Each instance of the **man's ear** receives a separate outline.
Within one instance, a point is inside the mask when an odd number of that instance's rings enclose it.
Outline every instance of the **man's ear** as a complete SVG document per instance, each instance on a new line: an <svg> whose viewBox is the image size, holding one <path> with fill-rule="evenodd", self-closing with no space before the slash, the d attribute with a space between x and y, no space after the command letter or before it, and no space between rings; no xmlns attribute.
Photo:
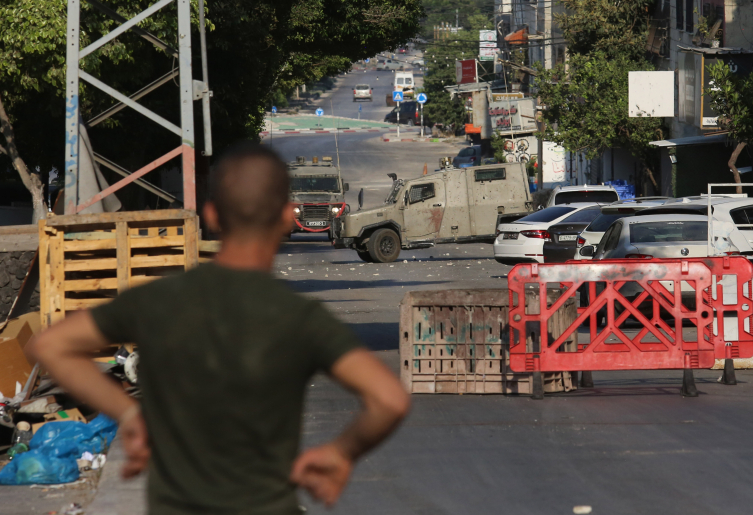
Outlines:
<svg viewBox="0 0 753 515"><path fill-rule="evenodd" d="M221 230L219 222L219 218L216 207L212 201L206 201L203 207L202 214L207 227L211 232L220 234Z"/></svg>

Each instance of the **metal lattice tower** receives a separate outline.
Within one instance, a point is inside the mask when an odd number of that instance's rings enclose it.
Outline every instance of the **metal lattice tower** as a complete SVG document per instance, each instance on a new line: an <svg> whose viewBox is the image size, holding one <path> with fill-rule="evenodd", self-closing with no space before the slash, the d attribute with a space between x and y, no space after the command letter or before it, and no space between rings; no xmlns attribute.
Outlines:
<svg viewBox="0 0 753 515"><path fill-rule="evenodd" d="M209 113L209 96L204 29L203 0L199 0L203 78L203 82L192 80L190 9L190 0L160 0L129 20L124 19L113 10L95 0L86 0L94 7L121 24L109 33L84 48L80 48L80 0L68 0L67 38L65 180L65 214L76 214L134 181L158 194L159 189L139 179L143 176L176 157L181 156L183 179L183 203L185 209L196 209L193 101L201 99L203 103L205 154L211 156L212 149ZM119 103L88 121L90 126L100 123L125 107L129 107L176 135L179 145L173 150L130 174L116 164L95 154L95 160L121 174L124 178L89 199L83 199L79 197L80 143L79 80L84 81L116 99ZM124 95L97 78L80 69L79 61L129 30L131 30L178 60L178 67L130 96ZM173 79L177 74L179 78L180 126L174 124L138 103L138 99ZM165 42L137 25L144 20L172 3L176 3L178 23L178 48L175 49Z"/></svg>

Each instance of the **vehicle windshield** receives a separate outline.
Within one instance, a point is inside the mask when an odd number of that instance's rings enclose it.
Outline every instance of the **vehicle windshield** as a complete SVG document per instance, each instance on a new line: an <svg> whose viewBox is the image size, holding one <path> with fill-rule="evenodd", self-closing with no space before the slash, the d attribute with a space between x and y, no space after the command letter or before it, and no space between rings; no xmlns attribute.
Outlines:
<svg viewBox="0 0 753 515"><path fill-rule="evenodd" d="M332 176L303 177L299 176L297 177L291 177L291 184L290 189L294 192L319 192L323 191L330 192L340 192L338 177Z"/></svg>
<svg viewBox="0 0 753 515"><path fill-rule="evenodd" d="M397 77L396 82L399 85L403 85L404 83L404 79L402 78L398 78Z"/></svg>
<svg viewBox="0 0 753 515"><path fill-rule="evenodd" d="M410 77L406 77L408 78L405 78L405 84L409 85L412 84L412 79Z"/></svg>
<svg viewBox="0 0 753 515"><path fill-rule="evenodd" d="M475 153L473 148L472 147L468 147L468 148L463 149L459 152L458 157L469 157L474 155Z"/></svg>
<svg viewBox="0 0 753 515"><path fill-rule="evenodd" d="M625 213L621 214L617 213L615 214L601 214L593 220L591 224L584 230L587 232L605 232L611 226L614 221L618 220L627 216L633 216L630 214Z"/></svg>
<svg viewBox="0 0 753 515"><path fill-rule="evenodd" d="M630 225L630 243L680 242L702 242L708 239L707 226L707 222L703 221L655 221L657 222L634 223Z"/></svg>
<svg viewBox="0 0 753 515"><path fill-rule="evenodd" d="M360 84L358 86L357 84L355 90L368 90L369 88L369 86L368 85Z"/></svg>
<svg viewBox="0 0 753 515"><path fill-rule="evenodd" d="M575 210L577 208L562 206L554 206L539 211L519 219L518 222L550 222L565 215Z"/></svg>
<svg viewBox="0 0 753 515"><path fill-rule="evenodd" d="M580 210L564 219L561 223L588 223L592 222L595 218L601 214L599 207L593 207Z"/></svg>
<svg viewBox="0 0 753 515"><path fill-rule="evenodd" d="M555 199L555 205L580 202L610 203L620 201L619 196L616 191L606 190L593 190L591 191L568 191L557 193Z"/></svg>
<svg viewBox="0 0 753 515"><path fill-rule="evenodd" d="M403 186L405 182L401 179L397 179L399 180L394 181L392 186L392 190L390 192L388 196L385 200L385 204L389 204L397 202L398 197L399 193Z"/></svg>

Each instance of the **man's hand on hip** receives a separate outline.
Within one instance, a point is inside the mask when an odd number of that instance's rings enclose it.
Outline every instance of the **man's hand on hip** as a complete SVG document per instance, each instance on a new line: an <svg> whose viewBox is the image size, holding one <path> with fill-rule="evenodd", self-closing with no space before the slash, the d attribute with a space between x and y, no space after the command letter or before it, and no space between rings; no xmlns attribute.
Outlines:
<svg viewBox="0 0 753 515"><path fill-rule="evenodd" d="M150 456L150 452L147 429L144 419L140 412L136 412L134 415L121 422L120 429L120 433L127 458L127 461L122 470L122 474L124 478L131 478L146 470Z"/></svg>
<svg viewBox="0 0 753 515"><path fill-rule="evenodd" d="M307 450L298 457L294 463L291 475L291 481L306 490L316 499L323 502L328 506L332 506L338 499L346 485L352 471L353 463L335 444L330 443Z"/></svg>

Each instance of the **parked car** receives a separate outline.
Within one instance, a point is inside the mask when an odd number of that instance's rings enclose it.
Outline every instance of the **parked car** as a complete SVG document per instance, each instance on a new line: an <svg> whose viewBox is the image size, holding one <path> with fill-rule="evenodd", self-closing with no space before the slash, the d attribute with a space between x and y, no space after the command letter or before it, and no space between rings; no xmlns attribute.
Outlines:
<svg viewBox="0 0 753 515"><path fill-rule="evenodd" d="M546 207L550 207L556 205L580 202L602 203L607 204L619 201L620 199L618 193L612 186L600 185L581 185L579 186L559 186L555 187L547 203Z"/></svg>
<svg viewBox="0 0 753 515"><path fill-rule="evenodd" d="M574 258L577 250L577 242L581 232L596 218L601 215L601 206L596 205L575 212L560 222L548 228L550 239L544 241L543 252L543 262L550 263L564 262Z"/></svg>
<svg viewBox="0 0 753 515"><path fill-rule="evenodd" d="M461 165L469 166L478 165L481 161L481 145L473 145L460 150L457 156L453 158L452 165L457 168L463 167Z"/></svg>
<svg viewBox="0 0 753 515"><path fill-rule="evenodd" d="M642 197L644 198L628 199L606 205L601 207L601 214L592 221L580 234L577 240L576 248L573 249L574 257L569 259L582 260L592 259L589 257L581 256L576 249L586 245L598 245L607 229L611 226L614 221L633 215L641 211L662 205L667 202L674 200L666 197Z"/></svg>
<svg viewBox="0 0 753 515"><path fill-rule="evenodd" d="M376 71L389 70L403 70L403 64L397 61L387 58L382 59L377 59Z"/></svg>
<svg viewBox="0 0 753 515"><path fill-rule="evenodd" d="M354 102L362 100L366 100L373 101L372 94L372 90L369 84L357 84L353 90L353 100Z"/></svg>
<svg viewBox="0 0 753 515"><path fill-rule="evenodd" d="M493 245L495 259L501 263L510 263L528 261L543 263L543 247L546 240L550 239L549 227L559 223L576 212L593 207L595 203L575 203L571 204L555 206L543 209L519 219L513 223L500 224L497 228L497 237Z"/></svg>
<svg viewBox="0 0 753 515"><path fill-rule="evenodd" d="M740 253L749 256L753 255L753 227L744 227L753 224L753 199L738 195L713 195L709 201L708 196L691 197L675 199L664 204L641 212L640 215L668 214L691 214L708 215L708 204L711 203L712 225L712 233L716 239L721 235L729 237L734 245L739 249Z"/></svg>
<svg viewBox="0 0 753 515"><path fill-rule="evenodd" d="M400 115L399 120L399 124L405 124L409 126L420 126L421 120L418 101L406 101L400 103L399 110ZM385 115L384 122L389 123L398 123L398 106L395 106L392 111ZM424 116L424 125L428 125L427 118Z"/></svg>
<svg viewBox="0 0 753 515"><path fill-rule="evenodd" d="M707 247L708 233L708 217L703 215L685 214L668 214L666 215L649 215L633 216L615 221L607 231L598 246L583 246L579 252L584 255L592 255L595 260L622 259L681 258L708 257ZM681 287L681 295L683 304L691 309L695 307L695 290L689 282L683 281ZM720 236L713 255L738 254L738 250L728 238ZM643 291L642 287L636 283L629 281L619 290L630 301ZM674 289L673 281L660 281L670 292Z"/></svg>

